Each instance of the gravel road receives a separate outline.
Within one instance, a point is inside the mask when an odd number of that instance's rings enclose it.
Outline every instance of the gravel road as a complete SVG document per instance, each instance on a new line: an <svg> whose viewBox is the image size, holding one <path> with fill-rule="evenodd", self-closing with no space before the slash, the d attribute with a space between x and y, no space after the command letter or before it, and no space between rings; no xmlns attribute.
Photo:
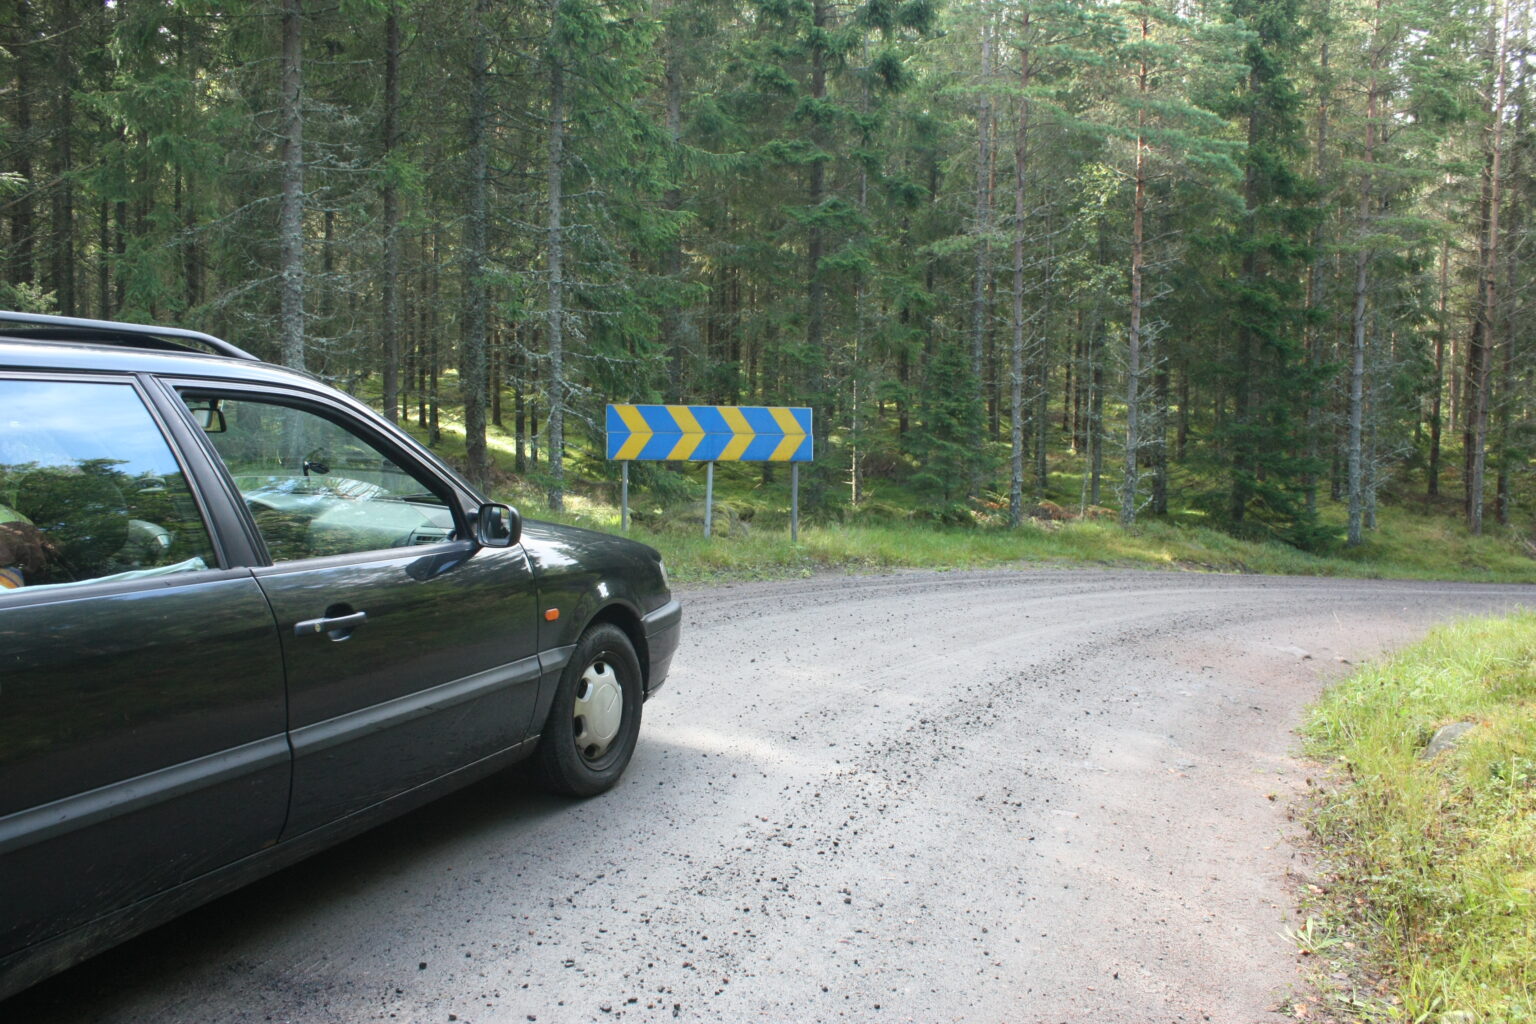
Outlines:
<svg viewBox="0 0 1536 1024"><path fill-rule="evenodd" d="M648 705L637 759L614 793L580 804L529 793L513 777L491 779L161 928L1 1005L0 1020L32 1023L330 1022L845 1021L1255 1024L1286 1019L1276 1009L1300 980L1286 928L1293 924L1291 872L1301 870L1285 808L1306 784L1292 729L1323 684L1446 619L1536 603L1532 588L1124 572L1030 571L821 578L685 590L685 635L669 685Z"/></svg>

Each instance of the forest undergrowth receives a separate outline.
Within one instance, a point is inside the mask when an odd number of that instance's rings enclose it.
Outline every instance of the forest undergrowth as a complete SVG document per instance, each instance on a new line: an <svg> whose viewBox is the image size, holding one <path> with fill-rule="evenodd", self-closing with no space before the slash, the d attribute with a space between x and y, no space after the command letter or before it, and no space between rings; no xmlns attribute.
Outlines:
<svg viewBox="0 0 1536 1024"><path fill-rule="evenodd" d="M1088 501L1084 460L1065 455L1052 463L1049 490L1025 503L1031 515L1017 529L1007 526L1007 496L984 493L979 500L943 502L890 481L868 480L860 504L837 499L802 513L797 540L791 540L791 471L786 465L723 463L716 466L711 537L704 538L705 468L700 464L632 464L629 534L661 550L674 581L790 578L821 572L867 572L1083 565L1184 571L1518 583L1536 582L1536 542L1527 528L1489 524L1481 537L1469 533L1453 498L1430 501L1406 491L1414 476L1405 472L1401 490L1387 490L1363 545L1351 548L1342 541L1348 507L1320 490L1319 517L1339 538L1317 551L1303 551L1277 540L1234 536L1213 524L1199 502L1211 482L1184 468L1173 479L1168 517L1142 516L1130 530L1119 525L1112 486L1102 484L1099 505ZM618 468L577 445L567 456L564 510L552 514L544 500L539 462L526 461L522 474L515 471L515 439L494 425L489 430L495 497L509 501L528 516L613 532L623 529ZM462 465L463 442L458 423L445 408L436 451ZM1459 494L1459 483L1448 475L1444 493ZM424 440L427 433L412 423L407 428Z"/></svg>

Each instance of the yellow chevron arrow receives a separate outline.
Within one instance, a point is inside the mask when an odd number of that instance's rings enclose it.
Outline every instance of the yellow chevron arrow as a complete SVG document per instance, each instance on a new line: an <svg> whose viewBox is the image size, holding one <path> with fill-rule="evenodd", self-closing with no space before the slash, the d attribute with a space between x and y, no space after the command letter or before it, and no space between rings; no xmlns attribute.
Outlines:
<svg viewBox="0 0 1536 1024"><path fill-rule="evenodd" d="M742 454L755 438L755 433L738 406L720 407L721 414L734 435L720 455L719 461L738 461Z"/></svg>
<svg viewBox="0 0 1536 1024"><path fill-rule="evenodd" d="M615 460L635 460L653 435L652 429L643 418L634 405L614 405L615 411L631 431L630 436L615 455Z"/></svg>
<svg viewBox="0 0 1536 1024"><path fill-rule="evenodd" d="M687 460L702 442L705 435L702 427L687 405L669 405L665 407L675 420L680 428L682 435L667 456L667 460Z"/></svg>
<svg viewBox="0 0 1536 1024"><path fill-rule="evenodd" d="M769 461L788 461L804 440L805 432L788 408L773 407L770 411L778 424L786 435L769 457Z"/></svg>

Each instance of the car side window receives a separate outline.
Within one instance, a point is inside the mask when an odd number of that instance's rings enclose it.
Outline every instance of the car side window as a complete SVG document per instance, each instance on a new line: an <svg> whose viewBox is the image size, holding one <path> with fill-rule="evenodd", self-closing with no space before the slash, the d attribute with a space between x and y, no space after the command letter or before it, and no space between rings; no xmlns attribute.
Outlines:
<svg viewBox="0 0 1536 1024"><path fill-rule="evenodd" d="M455 537L456 526L451 507L429 484L398 465L371 442L340 423L309 408L255 398L183 390L182 397L204 429L243 498L274 561L279 562L440 542Z"/></svg>
<svg viewBox="0 0 1536 1024"><path fill-rule="evenodd" d="M138 392L128 383L0 379L0 597L13 590L172 574L208 568L216 563L209 532L182 469Z"/></svg>

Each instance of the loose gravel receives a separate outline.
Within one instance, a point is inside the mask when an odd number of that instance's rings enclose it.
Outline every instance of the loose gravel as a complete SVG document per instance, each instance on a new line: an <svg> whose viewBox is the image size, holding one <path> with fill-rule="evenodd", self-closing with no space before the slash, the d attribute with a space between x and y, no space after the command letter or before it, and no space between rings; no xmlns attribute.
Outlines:
<svg viewBox="0 0 1536 1024"><path fill-rule="evenodd" d="M685 636L669 684L646 708L639 753L618 789L578 804L535 794L513 775L493 778L172 923L0 1005L0 1019L36 1023L330 1022L841 1021L1257 1024L1288 1019L1279 1009L1299 985L1290 877L1303 871L1286 808L1306 782L1292 729L1321 686L1452 616L1508 611L1536 593L1521 587L1093 571L1000 571L821 578L686 590Z"/></svg>

